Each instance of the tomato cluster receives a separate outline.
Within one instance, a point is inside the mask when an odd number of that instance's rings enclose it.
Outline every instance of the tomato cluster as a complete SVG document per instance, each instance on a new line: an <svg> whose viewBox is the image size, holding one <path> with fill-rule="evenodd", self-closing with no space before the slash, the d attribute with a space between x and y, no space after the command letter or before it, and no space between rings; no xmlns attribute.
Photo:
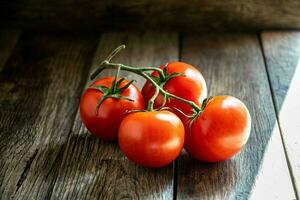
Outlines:
<svg viewBox="0 0 300 200"><path fill-rule="evenodd" d="M216 162L228 159L237 153L246 143L250 134L251 122L249 111L241 101L231 96L217 96L207 99L207 88L206 83L201 73L191 65L181 62L172 62L160 67L163 76L155 69L152 74L143 74L148 79L141 91L133 84L127 80L108 77L99 79L92 83L83 94L80 104L80 113L83 123L92 134L104 140L117 140L122 151L129 159L140 165L147 167L162 167L169 164L177 158L183 148L193 157L199 160L207 162ZM156 97L156 91L166 91L165 93L159 92ZM167 97L167 93L173 94Z"/></svg>

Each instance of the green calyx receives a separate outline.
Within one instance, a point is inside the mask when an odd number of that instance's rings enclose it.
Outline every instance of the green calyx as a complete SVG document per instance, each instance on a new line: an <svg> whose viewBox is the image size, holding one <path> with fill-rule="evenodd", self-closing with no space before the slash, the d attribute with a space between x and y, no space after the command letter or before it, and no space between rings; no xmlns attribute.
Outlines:
<svg viewBox="0 0 300 200"><path fill-rule="evenodd" d="M201 107L201 110L204 110L206 106L207 106L209 102L213 97L214 96L211 96L207 97L207 98L203 100Z"/></svg>
<svg viewBox="0 0 300 200"><path fill-rule="evenodd" d="M109 88L105 86L91 86L87 89L93 89L103 93L102 97L98 100L96 108L96 113L98 116L98 111L100 106L103 102L104 100L108 98L121 99L133 102L134 100L131 99L125 96L121 95L121 93L127 89L134 81L135 80L132 80L122 87L120 87L121 83L126 79L122 78L117 81L117 77L116 76L113 82L112 81L112 86ZM118 72L117 73L118 75Z"/></svg>
<svg viewBox="0 0 300 200"><path fill-rule="evenodd" d="M171 79L175 77L182 76L186 76L182 73L179 73L175 72L170 74L169 75L167 70L168 68L168 63L166 63L161 71L162 72L157 74L159 74L159 76L155 76L151 74L148 74L149 78L150 76L154 82L161 88ZM153 106L155 98L158 96L159 92L156 87L156 86L152 84L156 89L156 91L154 95L153 96L152 101L150 100L148 104L148 108L147 109L151 111L152 109L153 111ZM157 109L159 109L163 108L167 102L169 97L166 94L162 93L163 97L164 97L164 101L160 108Z"/></svg>
<svg viewBox="0 0 300 200"><path fill-rule="evenodd" d="M191 128L193 123L194 123L195 120L199 117L206 107L211 99L214 97L212 96L209 97L203 100L201 107L201 108L197 110L193 108L191 112L193 113L190 115L185 114L184 112L177 108L174 109L176 110L183 115L189 119L189 128Z"/></svg>
<svg viewBox="0 0 300 200"><path fill-rule="evenodd" d="M163 86L171 79L175 77L182 76L186 76L182 73L179 73L175 72L168 74L167 70L168 68L168 64L170 63L166 63L163 68L162 71L162 73L159 73L159 76L154 76L151 74L148 75L156 82L156 83L162 87Z"/></svg>
<svg viewBox="0 0 300 200"><path fill-rule="evenodd" d="M192 110L194 111L194 114L191 116L190 117L189 128L191 128L194 121L199 117L206 107L211 99L214 97L212 96L210 96L203 100L201 107L201 110L199 111Z"/></svg>

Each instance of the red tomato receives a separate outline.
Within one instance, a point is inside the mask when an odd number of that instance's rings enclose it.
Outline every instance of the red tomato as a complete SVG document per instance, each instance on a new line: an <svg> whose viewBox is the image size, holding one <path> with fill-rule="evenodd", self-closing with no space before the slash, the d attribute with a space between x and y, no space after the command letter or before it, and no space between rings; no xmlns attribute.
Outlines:
<svg viewBox="0 0 300 200"><path fill-rule="evenodd" d="M201 73L197 69L190 65L182 62L172 62L167 64L167 74L177 73L181 73L185 76L177 76L170 79L167 82L163 83L163 88L168 92L183 98L194 102L199 105L207 96L207 88L206 83ZM192 108L190 106L184 103L172 98L171 97L165 106L172 108L177 108L184 112L188 114ZM148 102L155 92L155 88L147 81L142 89L142 93L145 99L145 102ZM157 108L164 104L164 97L160 94L155 101L154 107ZM158 73L155 71L151 74L154 76L159 77ZM162 69L166 66L164 65L160 67Z"/></svg>
<svg viewBox="0 0 300 200"><path fill-rule="evenodd" d="M176 159L182 150L184 143L184 127L180 119L174 114L168 111L148 111L144 112L138 112L130 114L122 120L119 130L119 144L122 151L128 158L136 163L146 167L150 167L155 168L167 165Z"/></svg>
<svg viewBox="0 0 300 200"><path fill-rule="evenodd" d="M185 125L186 131L185 144L185 148L190 155L202 161L212 162L223 161L235 155L246 143L250 135L251 123L251 118L248 110L244 104L237 98L230 96L214 96L208 103L204 110L192 124L191 129L186 122Z"/></svg>
<svg viewBox="0 0 300 200"><path fill-rule="evenodd" d="M97 104L99 100L103 95L103 93L97 90L89 88L85 91L81 99L80 106L80 115L83 122L88 130L94 135L102 139L107 140L116 140L118 133L118 128L122 120L126 116L126 111L133 110L144 110L144 102L143 97L137 87L132 84L120 94L135 101L130 101L122 99L108 98L103 101L98 109L98 114L97 111ZM102 86L111 87L114 77L106 77L95 81L89 86ZM125 80L120 84L119 88L125 86L129 81Z"/></svg>

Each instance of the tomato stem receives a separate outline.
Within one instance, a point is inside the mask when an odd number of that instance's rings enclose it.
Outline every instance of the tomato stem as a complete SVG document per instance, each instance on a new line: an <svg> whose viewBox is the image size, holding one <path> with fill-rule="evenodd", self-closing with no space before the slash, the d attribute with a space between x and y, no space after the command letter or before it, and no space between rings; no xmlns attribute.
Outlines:
<svg viewBox="0 0 300 200"><path fill-rule="evenodd" d="M112 58L122 50L126 48L126 46L124 45L120 45L120 46L113 50L109 55L100 65L101 66L106 63L107 64L111 65L114 70L115 66L120 66L125 67L129 69L131 68L134 69L138 68L140 70L145 72L150 71L156 71L158 72L160 77L165 80L166 78L166 77L162 69L154 67L136 67L128 66L123 64L117 63L111 63ZM95 79L97 75L101 73L104 69L105 68L98 68L91 74L90 78L91 80Z"/></svg>
<svg viewBox="0 0 300 200"><path fill-rule="evenodd" d="M154 86L156 90L155 93L149 101L149 103L147 109L149 110L153 110L154 101L160 92L166 98L173 98L185 103L191 106L197 113L202 112L202 110L198 105L193 102L177 96L166 91L162 88L162 86L157 83L154 79L148 72L149 71L157 71L162 78L165 79L166 75L162 69L154 67L135 67L129 66L119 63L111 63L110 60L121 50L125 48L125 45L121 45L114 50L107 59L103 61L97 69L92 73L91 78L92 80L105 69L116 69L117 66L120 70L128 71L134 73L143 77L147 80ZM177 74L174 75L177 76Z"/></svg>
<svg viewBox="0 0 300 200"><path fill-rule="evenodd" d="M105 60L108 60L106 61L110 62L112 58L116 55L122 50L126 48L126 46L124 45L120 45L120 46L113 50Z"/></svg>
<svg viewBox="0 0 300 200"><path fill-rule="evenodd" d="M159 88L156 87L155 89L155 93L154 94L149 100L147 110L152 111L153 111L154 107L154 102L156 98L159 94Z"/></svg>
<svg viewBox="0 0 300 200"><path fill-rule="evenodd" d="M103 62L102 65L99 66L98 71L100 71L100 73L105 69L115 69L117 65L118 66L120 67L120 70L128 71L134 73L143 77L147 80L162 94L166 97L166 98L171 97L187 104L191 106L194 110L198 112L201 111L201 108L193 102L177 96L166 91L151 78L150 75L143 70L140 70L140 68L130 67L122 64L118 64L106 62ZM148 108L150 108L149 106Z"/></svg>
<svg viewBox="0 0 300 200"><path fill-rule="evenodd" d="M112 92L115 93L117 89L117 80L119 76L120 68L118 65L117 71L115 75L115 79L113 80L112 87Z"/></svg>

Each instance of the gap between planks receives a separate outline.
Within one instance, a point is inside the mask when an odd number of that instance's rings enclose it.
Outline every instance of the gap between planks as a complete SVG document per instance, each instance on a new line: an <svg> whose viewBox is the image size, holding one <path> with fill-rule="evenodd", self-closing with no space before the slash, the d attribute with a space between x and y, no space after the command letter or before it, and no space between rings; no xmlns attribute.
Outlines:
<svg viewBox="0 0 300 200"><path fill-rule="evenodd" d="M260 36L263 51L270 84L277 117L281 132L281 138L284 146L287 159L296 194L297 199L299 199L300 183L300 153L299 155L300 150L299 146L300 142L300 138L298 133L300 122L299 118L297 116L297 112L300 108L299 98L300 72L300 65L299 61L300 55L300 31L270 31L266 32L263 32Z"/></svg>

